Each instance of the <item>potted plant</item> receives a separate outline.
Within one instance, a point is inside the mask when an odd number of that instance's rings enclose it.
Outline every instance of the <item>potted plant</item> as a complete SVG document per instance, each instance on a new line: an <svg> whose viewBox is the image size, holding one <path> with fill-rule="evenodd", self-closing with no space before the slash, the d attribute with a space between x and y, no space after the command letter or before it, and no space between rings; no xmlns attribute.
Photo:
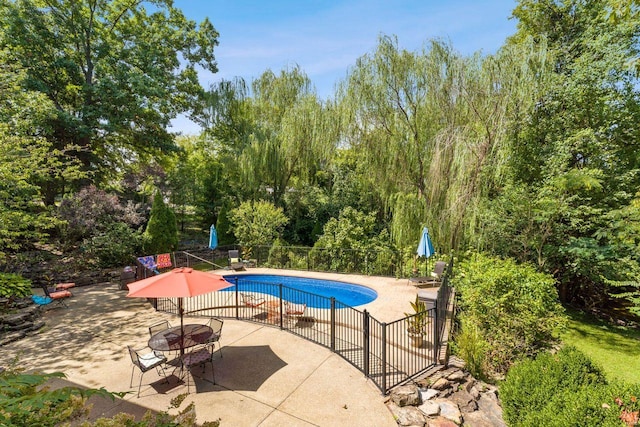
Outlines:
<svg viewBox="0 0 640 427"><path fill-rule="evenodd" d="M429 322L429 314L425 302L419 300L417 295L415 301L410 303L414 313L404 313L407 318L407 332L411 340L414 347L422 347L424 338L426 334L426 329Z"/></svg>

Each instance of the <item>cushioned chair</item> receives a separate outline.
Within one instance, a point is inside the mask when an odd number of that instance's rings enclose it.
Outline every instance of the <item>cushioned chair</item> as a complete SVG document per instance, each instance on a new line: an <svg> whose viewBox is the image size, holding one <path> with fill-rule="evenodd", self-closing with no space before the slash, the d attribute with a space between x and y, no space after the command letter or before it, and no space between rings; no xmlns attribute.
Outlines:
<svg viewBox="0 0 640 427"><path fill-rule="evenodd" d="M221 336L223 324L223 320L218 318L210 318L208 322L207 321L207 326L211 327L213 331L212 336L207 340L207 344L213 344L218 343L219 351L222 359L221 347L219 343Z"/></svg>
<svg viewBox="0 0 640 427"><path fill-rule="evenodd" d="M191 368L196 365L202 365L203 370L202 371L204 374L204 366L207 362L211 364L213 384L215 384L215 375L213 365L213 350L214 344L210 344L209 346L206 346L194 351L187 353L182 356L182 362L184 369L188 370L187 375L187 391L189 394L191 372Z"/></svg>
<svg viewBox="0 0 640 427"><path fill-rule="evenodd" d="M160 367L167 362L166 358L161 352L153 351L142 354L140 350L134 350L131 346L127 346L133 365L130 383L130 387L132 387L133 375L136 367L141 371L138 394L138 398L140 396L140 392L142 380L144 373L155 368L160 373L164 376L166 381L168 381L164 372Z"/></svg>
<svg viewBox="0 0 640 427"><path fill-rule="evenodd" d="M413 277L409 279L412 284L413 282L415 286L419 288L435 286L439 286L446 268L447 264L445 261L437 261L434 267L434 269L430 276L422 277Z"/></svg>
<svg viewBox="0 0 640 427"><path fill-rule="evenodd" d="M64 299L74 296L71 292L67 290L55 290L51 291L46 285L42 285L43 290L46 297L64 306L64 307L68 307Z"/></svg>
<svg viewBox="0 0 640 427"><path fill-rule="evenodd" d="M228 255L229 267L234 270L236 271L240 270L244 270L244 264L241 259L238 250L229 250Z"/></svg>

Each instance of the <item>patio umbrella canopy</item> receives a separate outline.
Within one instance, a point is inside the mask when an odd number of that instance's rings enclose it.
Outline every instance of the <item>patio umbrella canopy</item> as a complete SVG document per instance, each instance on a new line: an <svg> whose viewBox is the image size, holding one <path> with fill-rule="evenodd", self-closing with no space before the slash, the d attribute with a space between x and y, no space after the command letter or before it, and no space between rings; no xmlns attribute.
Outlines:
<svg viewBox="0 0 640 427"><path fill-rule="evenodd" d="M417 250L417 256L423 256L427 258L434 254L435 252L433 245L430 238L429 232L427 227L424 227L422 233L420 241Z"/></svg>
<svg viewBox="0 0 640 427"><path fill-rule="evenodd" d="M177 268L168 272L150 277L130 284L128 285L129 289L128 297L159 298L178 298L181 331L184 332L183 325L183 317L184 313L183 304L183 298L195 296L217 291L234 285L226 281L222 276L210 273L200 271L189 268Z"/></svg>

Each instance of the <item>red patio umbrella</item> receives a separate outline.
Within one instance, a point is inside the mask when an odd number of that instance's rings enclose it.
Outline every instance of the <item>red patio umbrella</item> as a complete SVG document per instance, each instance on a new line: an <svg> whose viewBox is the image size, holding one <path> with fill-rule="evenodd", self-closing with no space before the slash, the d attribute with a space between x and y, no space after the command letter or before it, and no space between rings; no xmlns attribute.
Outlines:
<svg viewBox="0 0 640 427"><path fill-rule="evenodd" d="M128 284L129 292L127 297L166 298L177 297L180 318L181 336L184 335L183 317L184 313L183 304L183 298L200 295L224 289L234 285L225 280L222 276L189 268L177 268L168 272L150 277L133 283Z"/></svg>

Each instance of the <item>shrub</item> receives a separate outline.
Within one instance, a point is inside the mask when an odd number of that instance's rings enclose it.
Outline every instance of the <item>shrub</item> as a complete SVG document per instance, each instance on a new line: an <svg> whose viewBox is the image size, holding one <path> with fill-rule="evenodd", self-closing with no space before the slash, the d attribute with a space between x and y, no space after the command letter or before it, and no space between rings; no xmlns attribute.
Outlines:
<svg viewBox="0 0 640 427"><path fill-rule="evenodd" d="M242 203L239 207L230 211L229 216L234 228L234 233L238 241L243 247L245 257L252 252L253 247L264 245L271 245L275 239L280 236L283 228L289 220L283 212L282 208L278 208L272 203L265 201L248 201Z"/></svg>
<svg viewBox="0 0 640 427"><path fill-rule="evenodd" d="M639 385L630 386L617 383L608 385L601 370L591 362L589 358L573 347L564 347L556 354L542 353L535 359L528 359L515 364L510 370L500 388L500 393L505 419L511 426L555 426L559 427L575 425L584 426L625 426L624 420L636 417L640 406L636 397L640 391Z"/></svg>
<svg viewBox="0 0 640 427"><path fill-rule="evenodd" d="M477 254L472 258L461 262L453 280L460 297L460 320L470 327L477 327L480 335L488 344L486 367L489 372L504 373L514 361L527 356L533 356L543 350L550 348L557 340L555 333L566 321L562 307L559 303L554 279L549 275L537 272L532 266L498 258Z"/></svg>
<svg viewBox="0 0 640 427"><path fill-rule="evenodd" d="M117 196L98 189L94 186L88 186L73 195L62 200L57 211L58 217L63 220L65 224L62 228L62 235L67 243L74 243L99 234L108 228L111 224L121 222L133 228L140 226L145 218L138 211L139 207L130 202L122 206Z"/></svg>
<svg viewBox="0 0 640 427"><path fill-rule="evenodd" d="M475 377L481 379L486 377L484 370L484 364L487 356L488 344L482 337L476 325L462 324L459 333L456 334L453 347L456 354L464 360L466 369Z"/></svg>
<svg viewBox="0 0 640 427"><path fill-rule="evenodd" d="M171 209L165 205L163 198L159 191L155 193L149 221L143 236L143 244L145 253L161 253L173 251L177 248L178 242L178 232L176 219L175 215Z"/></svg>
<svg viewBox="0 0 640 427"><path fill-rule="evenodd" d="M22 298L31 295L31 281L17 274L7 273L0 273L0 297L7 298Z"/></svg>
<svg viewBox="0 0 640 427"><path fill-rule="evenodd" d="M94 237L85 241L86 250L88 255L94 258L96 264L100 267L105 268L126 265L130 263L135 256L140 251L142 242L140 233L130 228L125 224L121 223L113 223L105 231Z"/></svg>

